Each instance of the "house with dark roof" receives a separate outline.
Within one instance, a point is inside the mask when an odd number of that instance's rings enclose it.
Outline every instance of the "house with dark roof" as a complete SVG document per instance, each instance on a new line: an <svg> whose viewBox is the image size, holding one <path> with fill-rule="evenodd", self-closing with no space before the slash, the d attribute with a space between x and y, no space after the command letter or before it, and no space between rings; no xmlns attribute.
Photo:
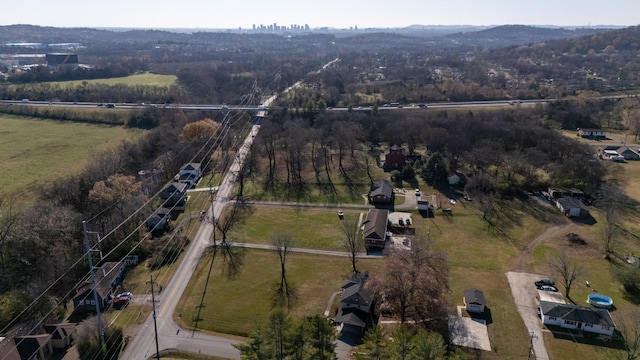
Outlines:
<svg viewBox="0 0 640 360"><path fill-rule="evenodd" d="M622 156L625 160L640 160L640 154L636 151L630 148L626 147L620 147L617 151L621 157Z"/></svg>
<svg viewBox="0 0 640 360"><path fill-rule="evenodd" d="M188 184L173 181L162 189L160 193L160 198L165 205L169 206L178 205L178 206L183 205L186 200L187 196L187 190Z"/></svg>
<svg viewBox="0 0 640 360"><path fill-rule="evenodd" d="M369 199L371 204L388 204L393 202L393 196L394 198L393 189L391 183L385 180L377 180L372 186L369 195Z"/></svg>
<svg viewBox="0 0 640 360"><path fill-rule="evenodd" d="M170 218L170 210L161 206L160 208L156 209L152 215L147 219L146 224L148 231L160 231L164 230L168 227L168 223Z"/></svg>
<svg viewBox="0 0 640 360"><path fill-rule="evenodd" d="M364 287L367 277L360 274L354 274L342 284L342 293L340 299L340 307L336 315L335 322L343 325L342 331L353 334L359 335L363 335L368 325L372 323L370 314L372 303L372 297Z"/></svg>
<svg viewBox="0 0 640 360"><path fill-rule="evenodd" d="M565 215L571 217L584 217L589 216L589 211L587 206L579 199L571 197L563 197L556 199L556 205L561 212Z"/></svg>
<svg viewBox="0 0 640 360"><path fill-rule="evenodd" d="M363 223L363 233L364 243L367 250L374 248L383 250L387 236L388 210L384 209L370 209L364 222Z"/></svg>
<svg viewBox="0 0 640 360"><path fill-rule="evenodd" d="M52 334L39 334L37 335L14 336L14 341L16 345L17 352L19 353L20 359L27 360L47 360L53 353L53 347L51 342Z"/></svg>
<svg viewBox="0 0 640 360"><path fill-rule="evenodd" d="M574 305L543 301L540 301L540 308L543 325L555 325L563 328L580 330L595 333L607 335L612 335L615 330L615 324L609 312L605 309L592 308Z"/></svg>
<svg viewBox="0 0 640 360"><path fill-rule="evenodd" d="M467 312L472 313L484 313L486 304L484 293L482 291L475 288L468 288L464 290L464 295L463 299Z"/></svg>
<svg viewBox="0 0 640 360"><path fill-rule="evenodd" d="M98 303L101 310L107 308L113 297L113 291L117 285L121 284L126 273L126 267L120 262L106 262L100 267L94 270L95 290L98 296ZM73 299L74 308L74 312L95 311L96 306L93 288L90 276L77 288L76 293Z"/></svg>

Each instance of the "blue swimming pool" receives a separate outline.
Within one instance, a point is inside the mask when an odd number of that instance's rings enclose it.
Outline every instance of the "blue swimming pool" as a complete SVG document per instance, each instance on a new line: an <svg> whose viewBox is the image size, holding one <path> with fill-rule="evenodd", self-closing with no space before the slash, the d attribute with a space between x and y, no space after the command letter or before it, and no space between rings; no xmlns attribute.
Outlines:
<svg viewBox="0 0 640 360"><path fill-rule="evenodd" d="M607 296L600 294L591 294L589 295L588 296L588 301L591 305L595 307L608 308L612 306L613 302L611 298Z"/></svg>

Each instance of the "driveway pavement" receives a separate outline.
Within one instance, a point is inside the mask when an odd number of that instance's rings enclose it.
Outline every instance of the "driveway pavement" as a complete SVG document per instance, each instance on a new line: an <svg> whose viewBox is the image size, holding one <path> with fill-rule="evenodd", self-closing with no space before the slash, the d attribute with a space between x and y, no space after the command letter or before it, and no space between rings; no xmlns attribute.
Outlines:
<svg viewBox="0 0 640 360"><path fill-rule="evenodd" d="M538 291L534 284L535 281L549 276L528 273L512 272L506 273L517 308L529 332L531 339L534 352L537 360L550 360L545 347L542 333L541 322L537 315L537 309L536 298Z"/></svg>

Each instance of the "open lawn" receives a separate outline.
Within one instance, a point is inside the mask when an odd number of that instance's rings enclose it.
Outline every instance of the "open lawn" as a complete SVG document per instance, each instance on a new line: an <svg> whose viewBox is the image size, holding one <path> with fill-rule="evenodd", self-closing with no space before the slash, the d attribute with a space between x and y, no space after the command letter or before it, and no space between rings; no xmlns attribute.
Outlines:
<svg viewBox="0 0 640 360"><path fill-rule="evenodd" d="M0 115L1 134L0 151L0 191L4 193L18 191L25 193L37 191L39 186L46 184L54 179L64 177L80 172L88 162L91 156L111 147L118 145L123 140L136 137L142 130L132 130L117 126L104 126L70 122L64 122Z"/></svg>
<svg viewBox="0 0 640 360"><path fill-rule="evenodd" d="M141 85L166 87L176 84L177 77L173 75L153 74L154 73L146 73L136 74L125 77L103 79L81 80L57 82L53 82L50 84L56 84L62 87L75 87L81 85L85 82L89 84L101 84L112 85L121 84L129 86Z"/></svg>
<svg viewBox="0 0 640 360"><path fill-rule="evenodd" d="M243 225L232 231L228 236L231 241L262 244L269 244L273 235L277 233L289 233L295 241L294 247L330 250L345 251L342 242L344 235L340 228L340 220L337 215L337 209L309 209L273 208L257 207L254 212ZM347 209L343 209L345 216L356 217L362 212L366 214L366 209L362 211ZM308 230L313 226L313 231Z"/></svg>
<svg viewBox="0 0 640 360"><path fill-rule="evenodd" d="M196 326L200 329L216 332L245 336L255 329L255 325L267 319L272 308L271 289L279 279L279 263L275 253L267 250L248 250L244 250L244 266L240 274L232 280L221 275L220 259L216 259L213 274L206 293L204 305L201 309L200 320ZM323 313L332 293L339 291L343 280L350 275L350 261L346 258L294 253L290 253L287 262L287 281L295 286L299 300L289 311L291 316L299 317ZM186 327L194 326L199 304L204 287L211 258L210 252L203 256L178 306ZM368 270L372 273L378 271L383 263L379 260L362 259L357 263L362 271Z"/></svg>
<svg viewBox="0 0 640 360"><path fill-rule="evenodd" d="M512 298L510 287L505 274L500 272L456 267L451 272L451 283L450 302L452 307L463 306L463 293L466 288L473 287L483 290L486 300L488 331L492 349L491 353L483 350L481 358L485 359L511 359L526 358L529 343L528 330L522 321Z"/></svg>

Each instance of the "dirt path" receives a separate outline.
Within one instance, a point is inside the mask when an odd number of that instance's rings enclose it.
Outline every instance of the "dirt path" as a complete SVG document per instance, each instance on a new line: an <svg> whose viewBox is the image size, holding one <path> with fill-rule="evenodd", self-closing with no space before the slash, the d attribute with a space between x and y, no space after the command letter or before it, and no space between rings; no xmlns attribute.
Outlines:
<svg viewBox="0 0 640 360"><path fill-rule="evenodd" d="M514 271L526 271L530 269L533 262L532 252L537 246L550 240L562 238L573 229L576 225L568 221L561 224L553 225L546 228L544 232L539 235L524 248L520 252L519 256L512 261L511 269Z"/></svg>

